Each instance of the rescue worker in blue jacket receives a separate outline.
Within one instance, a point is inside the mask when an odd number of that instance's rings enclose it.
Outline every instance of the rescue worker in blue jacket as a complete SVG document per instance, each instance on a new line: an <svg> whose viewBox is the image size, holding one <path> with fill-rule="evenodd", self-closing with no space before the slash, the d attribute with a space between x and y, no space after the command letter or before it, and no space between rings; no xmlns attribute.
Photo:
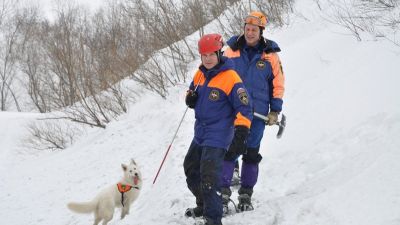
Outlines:
<svg viewBox="0 0 400 225"><path fill-rule="evenodd" d="M208 34L201 37L198 43L198 47L202 62L191 83L186 95L185 101L187 106L195 110L195 114L194 137L189 148L184 160L184 169L188 188L192 192L196 199L196 207L187 209L185 213L186 217L198 217L203 216L207 225L216 224L221 224L221 220L223 212L220 185L224 156L227 150L232 154L242 153L246 148L246 142L251 124L252 116L252 105L248 97L248 94L239 76L233 69L233 64L231 60L223 56L221 51L223 44L221 35L217 34Z"/></svg>
<svg viewBox="0 0 400 225"><path fill-rule="evenodd" d="M235 69L243 81L252 101L254 112L267 116L268 120L267 124L262 120L256 117L252 121L250 132L247 143L247 150L242 156L241 181L241 186L239 190L239 201L238 208L242 211L254 210L251 200L253 190L258 178L259 167L258 166L262 158L259 152L260 148L260 144L264 133L265 125L273 125L277 123L278 115L282 110L284 87L284 77L278 53L281 50L275 42L264 38L262 34L265 28L267 21L266 16L260 12L253 12L245 18L244 34L237 36L233 36L227 43L229 47L225 50L224 55L233 60L235 65ZM232 193L230 189L230 185L234 169L235 163L240 154L226 154L224 162L222 180L222 191L224 215L229 212L228 204Z"/></svg>

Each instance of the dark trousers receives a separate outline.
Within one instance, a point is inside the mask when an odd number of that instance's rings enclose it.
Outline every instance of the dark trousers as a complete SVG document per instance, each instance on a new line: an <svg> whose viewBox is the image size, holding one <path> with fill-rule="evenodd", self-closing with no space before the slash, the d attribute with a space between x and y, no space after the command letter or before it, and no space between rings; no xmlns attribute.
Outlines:
<svg viewBox="0 0 400 225"><path fill-rule="evenodd" d="M192 141L184 161L184 168L188 187L196 198L196 202L198 206L203 206L203 211L204 217L211 220L216 224L221 224L222 212L222 201L221 196L216 193L220 193L220 185L224 155L226 150L222 148L218 148L206 146L201 146Z"/></svg>
<svg viewBox="0 0 400 225"><path fill-rule="evenodd" d="M263 157L259 153L260 145L263 135L265 128L265 122L259 119L253 119L251 124L250 133L247 140L247 153L242 156L243 161L241 175L241 187L249 189L253 189L253 188L257 182L259 169L258 170L258 165ZM224 188L230 188L232 178L234 170L235 162L233 161L225 161L223 165L223 172L221 182L221 186Z"/></svg>

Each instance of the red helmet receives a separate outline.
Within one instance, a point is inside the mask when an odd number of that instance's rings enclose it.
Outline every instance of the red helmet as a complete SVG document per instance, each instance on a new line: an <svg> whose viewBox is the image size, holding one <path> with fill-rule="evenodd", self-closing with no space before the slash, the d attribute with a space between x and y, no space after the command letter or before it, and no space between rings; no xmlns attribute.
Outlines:
<svg viewBox="0 0 400 225"><path fill-rule="evenodd" d="M200 54L212 53L220 50L223 46L223 40L221 35L217 34L207 34L203 36L202 36L198 42L198 49Z"/></svg>

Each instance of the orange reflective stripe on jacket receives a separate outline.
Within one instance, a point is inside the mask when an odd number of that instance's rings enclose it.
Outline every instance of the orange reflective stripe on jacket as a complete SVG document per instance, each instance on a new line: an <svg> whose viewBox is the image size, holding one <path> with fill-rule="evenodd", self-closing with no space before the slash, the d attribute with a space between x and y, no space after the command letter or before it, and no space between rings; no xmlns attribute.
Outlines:
<svg viewBox="0 0 400 225"><path fill-rule="evenodd" d="M245 126L250 129L251 123L251 122L248 118L244 116L239 112L236 116L236 118L234 122L234 126L237 126L242 125L240 126Z"/></svg>
<svg viewBox="0 0 400 225"><path fill-rule="evenodd" d="M273 97L276 98L283 98L284 92L284 81L285 81L283 72L281 62L277 53L263 53L263 54L262 58L270 62L272 69L273 77L274 75L273 82Z"/></svg>
<svg viewBox="0 0 400 225"><path fill-rule="evenodd" d="M200 86L204 85L205 79L206 81L204 74L199 70L198 70L195 75L193 79L193 83L195 86L195 88L198 84Z"/></svg>
<svg viewBox="0 0 400 225"><path fill-rule="evenodd" d="M226 70L228 71L221 72L221 74L220 75L215 77L209 82L208 87L214 87L223 90L226 95L230 95L234 85L238 83L242 83L242 81L237 73L233 70Z"/></svg>
<svg viewBox="0 0 400 225"><path fill-rule="evenodd" d="M224 92L226 96L229 96L234 89L234 86L238 84L243 85L242 79L240 77L235 70L230 69L220 73L219 75L212 78L207 85L207 88L216 88ZM244 116L241 112L237 112L235 116L234 124L235 126L240 125L246 126L246 127L250 128L251 124L251 119L248 119L249 115ZM193 84L195 84L199 83L199 86L203 86L205 83L206 79L204 74L199 70L198 70L195 75L193 79Z"/></svg>
<svg viewBox="0 0 400 225"><path fill-rule="evenodd" d="M229 58L233 58L240 57L240 52L239 50L235 51L233 51L229 46L224 52L224 56L225 56Z"/></svg>
<svg viewBox="0 0 400 225"><path fill-rule="evenodd" d="M238 83L242 83L242 81L238 74L233 70L228 70L221 73L220 76L215 77L209 82L208 87L213 88L217 88L221 89L228 97L233 89L233 87ZM238 112L234 121L234 126L241 125L245 126L249 128L250 128L251 122L248 118L242 115L241 112Z"/></svg>
<svg viewBox="0 0 400 225"><path fill-rule="evenodd" d="M211 70L207 70L204 66L200 66L195 75L190 85L189 89L194 90L198 82L200 84L197 89L198 97L194 108L196 120L194 130L194 141L200 145L227 149L232 142L233 128L233 124L242 124L250 128L252 117L252 101L240 77L234 69L234 64L232 60L226 57L221 57L220 65Z"/></svg>

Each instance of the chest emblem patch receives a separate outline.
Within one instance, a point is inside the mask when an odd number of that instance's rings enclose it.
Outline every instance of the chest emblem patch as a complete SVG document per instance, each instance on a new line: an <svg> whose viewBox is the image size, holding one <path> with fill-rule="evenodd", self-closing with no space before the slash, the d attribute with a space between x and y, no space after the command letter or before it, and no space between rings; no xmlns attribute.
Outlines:
<svg viewBox="0 0 400 225"><path fill-rule="evenodd" d="M249 104L249 100L246 90L244 88L240 88L237 90L237 94L242 104L247 105Z"/></svg>
<svg viewBox="0 0 400 225"><path fill-rule="evenodd" d="M264 61L261 60L256 63L256 67L261 70L265 69L266 65Z"/></svg>
<svg viewBox="0 0 400 225"><path fill-rule="evenodd" d="M216 101L220 98L220 94L218 90L212 90L209 95L209 99L212 101Z"/></svg>

